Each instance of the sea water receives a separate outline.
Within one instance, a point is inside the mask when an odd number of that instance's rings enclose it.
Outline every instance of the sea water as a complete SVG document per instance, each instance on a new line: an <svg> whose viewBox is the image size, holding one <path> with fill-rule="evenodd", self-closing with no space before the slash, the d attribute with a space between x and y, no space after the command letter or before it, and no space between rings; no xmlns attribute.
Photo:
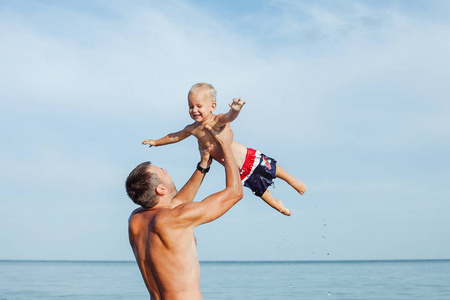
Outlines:
<svg viewBox="0 0 450 300"><path fill-rule="evenodd" d="M323 299L332 300L337 299L422 300L450 300L450 260L424 260L419 261L352 261L330 262L201 262L201 287L204 299L218 300L233 299L255 300L270 299L304 299L308 300ZM0 299L81 299L85 300L104 299L150 299L135 262L89 262L35 261L0 261Z"/></svg>

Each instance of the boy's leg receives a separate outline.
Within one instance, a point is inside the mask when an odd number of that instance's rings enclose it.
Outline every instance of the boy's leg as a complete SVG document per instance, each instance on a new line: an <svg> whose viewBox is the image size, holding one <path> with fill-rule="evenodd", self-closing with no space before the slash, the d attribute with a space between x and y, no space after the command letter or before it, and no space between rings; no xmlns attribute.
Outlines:
<svg viewBox="0 0 450 300"><path fill-rule="evenodd" d="M299 180L296 178L292 176L280 166L277 164L276 172L275 176L285 181L295 189L302 195L304 194L306 190L306 186Z"/></svg>
<svg viewBox="0 0 450 300"><path fill-rule="evenodd" d="M266 203L283 214L289 216L293 215L292 214L292 212L284 206L281 200L276 200L271 193L267 190L266 190L261 197Z"/></svg>

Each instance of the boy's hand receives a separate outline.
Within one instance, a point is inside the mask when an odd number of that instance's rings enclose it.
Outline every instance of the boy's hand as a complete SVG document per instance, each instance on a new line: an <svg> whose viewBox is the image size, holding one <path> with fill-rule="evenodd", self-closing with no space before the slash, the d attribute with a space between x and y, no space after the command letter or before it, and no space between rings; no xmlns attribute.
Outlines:
<svg viewBox="0 0 450 300"><path fill-rule="evenodd" d="M143 140L142 143L144 145L149 145L149 147L156 146L156 144L155 140L147 139L145 140Z"/></svg>
<svg viewBox="0 0 450 300"><path fill-rule="evenodd" d="M232 103L228 105L231 106L229 107L235 111L240 111L242 108L246 103L247 102L242 101L241 98L234 98Z"/></svg>

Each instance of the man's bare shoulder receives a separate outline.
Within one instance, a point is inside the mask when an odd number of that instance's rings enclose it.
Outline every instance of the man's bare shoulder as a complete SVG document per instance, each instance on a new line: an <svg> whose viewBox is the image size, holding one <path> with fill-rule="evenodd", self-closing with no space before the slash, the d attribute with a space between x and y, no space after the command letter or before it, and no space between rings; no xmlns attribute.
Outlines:
<svg viewBox="0 0 450 300"><path fill-rule="evenodd" d="M172 230L178 230L182 228L188 228L192 227L193 222L192 221L193 215L199 214L196 212L201 209L202 203L200 202L187 202L180 199L174 198L172 202L172 207L160 209L158 213L154 217L151 226L154 231L159 233L166 232Z"/></svg>
<svg viewBox="0 0 450 300"><path fill-rule="evenodd" d="M140 208L133 211L129 219L129 231L130 239L142 234L145 236L150 231L154 232L158 232L165 229L170 223L171 218L170 214L172 209L166 208L162 208L154 210L148 210Z"/></svg>
<svg viewBox="0 0 450 300"><path fill-rule="evenodd" d="M129 224L134 224L144 222L148 223L150 221L154 219L159 219L170 212L171 209L167 208L163 208L151 209L150 210L142 208L138 208L132 212L129 218Z"/></svg>
<svg viewBox="0 0 450 300"><path fill-rule="evenodd" d="M137 221L142 213L143 213L144 209L140 207L140 208L135 209L131 214L128 221L130 222L128 223L133 223Z"/></svg>
<svg viewBox="0 0 450 300"><path fill-rule="evenodd" d="M137 234L140 230L142 226L143 220L143 213L146 211L142 208L138 208L132 212L128 220L129 228L129 232L131 236L133 236Z"/></svg>

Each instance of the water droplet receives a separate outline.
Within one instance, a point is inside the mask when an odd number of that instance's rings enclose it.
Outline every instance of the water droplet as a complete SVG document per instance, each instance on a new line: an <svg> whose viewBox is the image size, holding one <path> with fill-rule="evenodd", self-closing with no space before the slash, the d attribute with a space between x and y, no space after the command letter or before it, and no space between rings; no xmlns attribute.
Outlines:
<svg viewBox="0 0 450 300"><path fill-rule="evenodd" d="M328 252L327 255L330 255Z"/></svg>
<svg viewBox="0 0 450 300"><path fill-rule="evenodd" d="M331 292L328 292L327 295L330 296L331 294Z"/></svg>
<svg viewBox="0 0 450 300"><path fill-rule="evenodd" d="M325 239L325 236L322 236L322 239Z"/></svg>
<svg viewBox="0 0 450 300"><path fill-rule="evenodd" d="M291 284L289 284L288 287L291 288L294 286Z"/></svg>

